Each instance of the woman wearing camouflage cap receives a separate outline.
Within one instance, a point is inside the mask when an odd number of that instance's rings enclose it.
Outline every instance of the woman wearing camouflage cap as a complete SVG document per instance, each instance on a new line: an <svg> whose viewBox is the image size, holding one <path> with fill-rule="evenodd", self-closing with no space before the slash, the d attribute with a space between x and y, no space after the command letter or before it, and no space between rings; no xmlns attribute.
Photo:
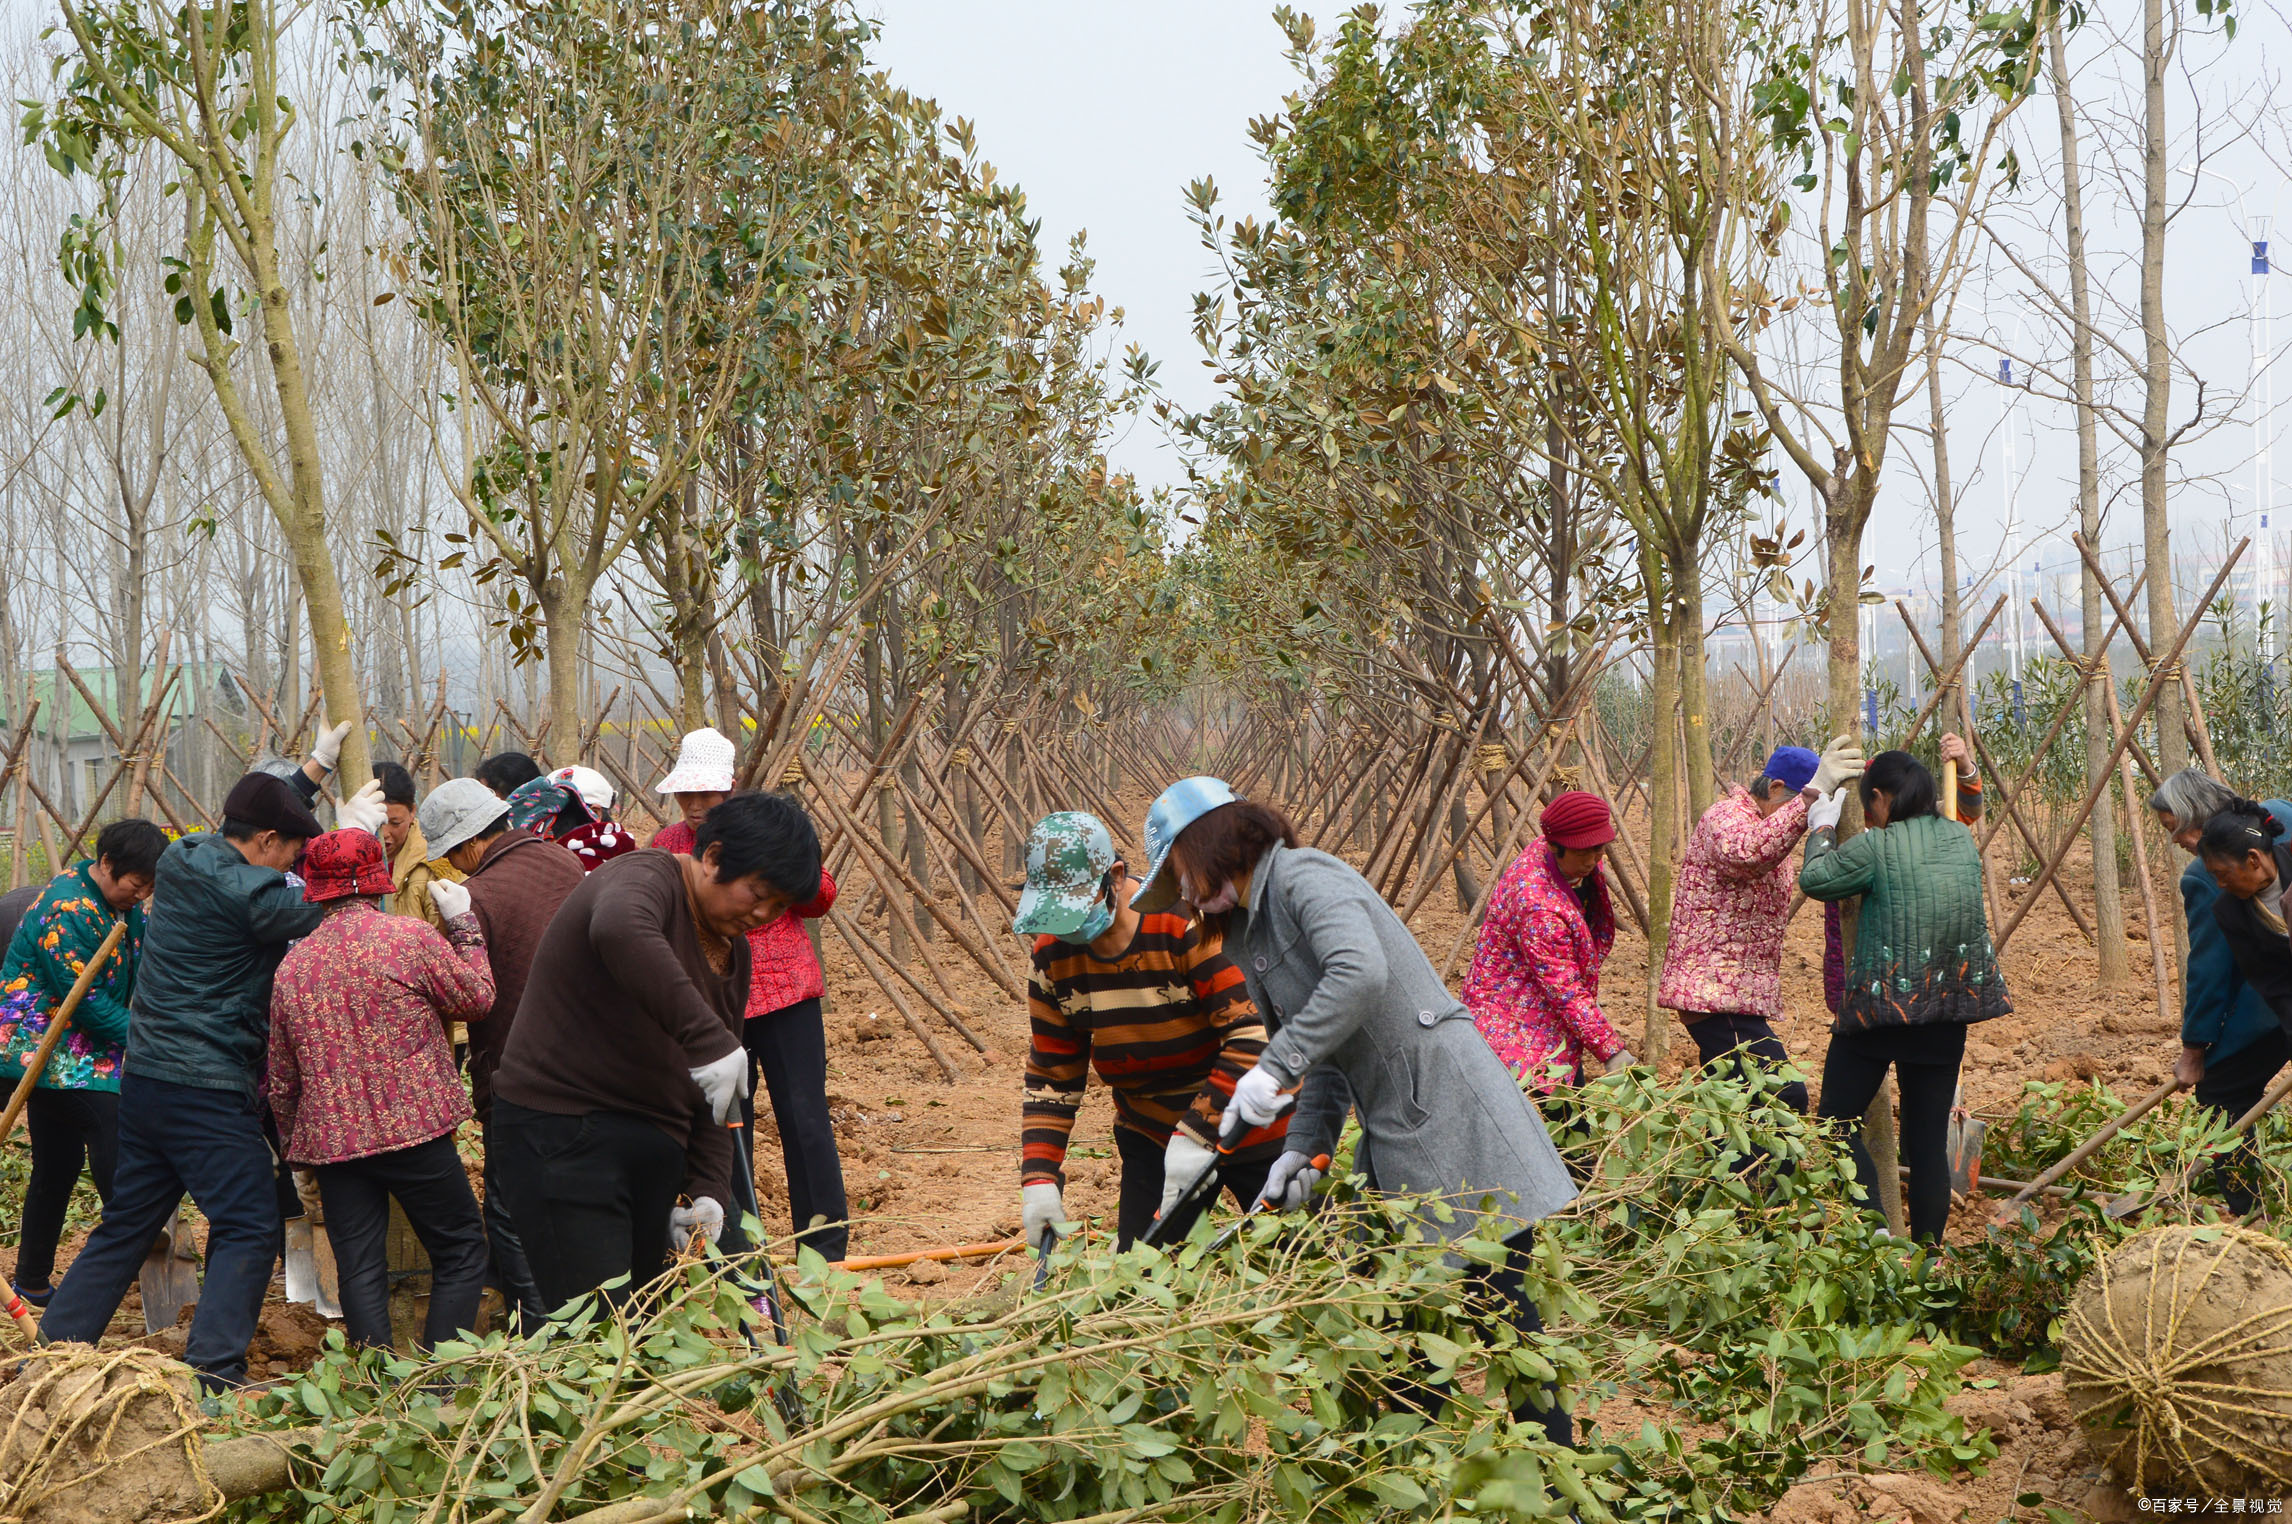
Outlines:
<svg viewBox="0 0 2292 1524"><path fill-rule="evenodd" d="M1129 903L1136 886L1098 818L1064 811L1043 818L1027 839L1027 879L1013 925L1019 935L1035 937L1029 986L1031 1035L1022 1112L1022 1200L1025 1237L1036 1245L1064 1216L1062 1196L1064 1156L1091 1068L1115 1092L1115 1143L1122 1163L1117 1242L1126 1247L1219 1160L1213 1147L1234 1083L1256 1063L1266 1037L1255 1005L1216 933L1178 914L1142 914ZM1286 1134L1286 1118L1247 1136L1223 1164L1223 1183L1244 1208L1256 1199Z"/></svg>

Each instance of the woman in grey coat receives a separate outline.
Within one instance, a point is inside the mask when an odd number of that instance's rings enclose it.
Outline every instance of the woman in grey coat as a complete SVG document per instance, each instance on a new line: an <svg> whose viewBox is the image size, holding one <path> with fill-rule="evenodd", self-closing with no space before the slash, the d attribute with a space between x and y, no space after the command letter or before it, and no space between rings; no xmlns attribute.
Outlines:
<svg viewBox="0 0 2292 1524"><path fill-rule="evenodd" d="M1278 810L1238 799L1222 780L1197 776L1171 786L1152 807L1144 830L1149 868L1133 905L1152 912L1186 899L1207 918L1223 919L1226 954L1241 970L1269 1031L1269 1042L1255 1069L1243 1074L1225 1113L1229 1127L1263 1126L1295 1102L1286 1150L1271 1170L1262 1199L1282 1209L1300 1204L1320 1178L1308 1161L1334 1149L1348 1109L1358 1113L1363 1131L1355 1165L1382 1191L1443 1198L1458 1208L1445 1223L1429 1212L1422 1219L1433 1238L1461 1237L1483 1209L1508 1220L1512 1262L1487 1278L1519 1329L1541 1328L1521 1274L1535 1222L1573 1200L1576 1190L1538 1115L1390 907L1359 873L1334 856L1297 846L1294 830ZM1572 1442L1570 1419L1555 1401L1532 1415L1559 1443Z"/></svg>

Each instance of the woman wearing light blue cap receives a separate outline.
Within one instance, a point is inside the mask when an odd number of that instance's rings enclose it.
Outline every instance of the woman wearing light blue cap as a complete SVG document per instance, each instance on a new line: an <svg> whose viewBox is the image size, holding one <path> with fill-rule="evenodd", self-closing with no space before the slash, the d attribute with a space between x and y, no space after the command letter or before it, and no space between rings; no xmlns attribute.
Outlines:
<svg viewBox="0 0 2292 1524"><path fill-rule="evenodd" d="M1523 1330L1541 1327L1520 1272L1536 1221L1572 1201L1576 1191L1538 1115L1388 904L1358 872L1332 855L1301 847L1288 820L1268 805L1239 799L1221 779L1195 776L1170 786L1149 811L1144 834L1148 867L1132 905L1153 913L1184 899L1223 930L1227 954L1240 969L1272 1037L1257 1065L1236 1084L1224 1126L1264 1126L1295 1102L1286 1148L1268 1178L1262 1200L1281 1209L1301 1204L1320 1178L1308 1161L1334 1148L1349 1108L1360 1116L1362 1135L1355 1163L1381 1191L1445 1198L1464 1210L1422 1218L1428 1236L1449 1240L1474 1229L1476 1208L1506 1219L1513 1261L1487 1278ZM1571 1442L1572 1424L1555 1399L1518 1417L1543 1424L1556 1442Z"/></svg>

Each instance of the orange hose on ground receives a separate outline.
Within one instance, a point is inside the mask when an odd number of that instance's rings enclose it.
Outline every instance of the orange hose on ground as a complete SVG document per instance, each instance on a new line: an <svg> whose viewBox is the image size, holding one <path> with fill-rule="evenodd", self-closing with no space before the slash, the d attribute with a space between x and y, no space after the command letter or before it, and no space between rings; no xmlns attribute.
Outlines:
<svg viewBox="0 0 2292 1524"><path fill-rule="evenodd" d="M835 1267L850 1271L889 1269L927 1261L943 1262L987 1258L1003 1253L1024 1250L1027 1246L1023 1237L1013 1237L1006 1240L917 1251L899 1254L856 1257L835 1262Z"/></svg>

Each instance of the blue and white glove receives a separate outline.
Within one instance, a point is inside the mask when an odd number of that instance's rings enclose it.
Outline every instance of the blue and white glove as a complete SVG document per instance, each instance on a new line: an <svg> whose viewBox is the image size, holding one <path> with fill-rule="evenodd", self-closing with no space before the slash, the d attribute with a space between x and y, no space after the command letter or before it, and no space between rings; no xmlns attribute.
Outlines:
<svg viewBox="0 0 2292 1524"><path fill-rule="evenodd" d="M1323 1171L1313 1167L1310 1157L1301 1151L1290 1150L1283 1153L1272 1167L1258 1199L1261 1206L1282 1211L1292 1210L1304 1204L1323 1177Z"/></svg>

